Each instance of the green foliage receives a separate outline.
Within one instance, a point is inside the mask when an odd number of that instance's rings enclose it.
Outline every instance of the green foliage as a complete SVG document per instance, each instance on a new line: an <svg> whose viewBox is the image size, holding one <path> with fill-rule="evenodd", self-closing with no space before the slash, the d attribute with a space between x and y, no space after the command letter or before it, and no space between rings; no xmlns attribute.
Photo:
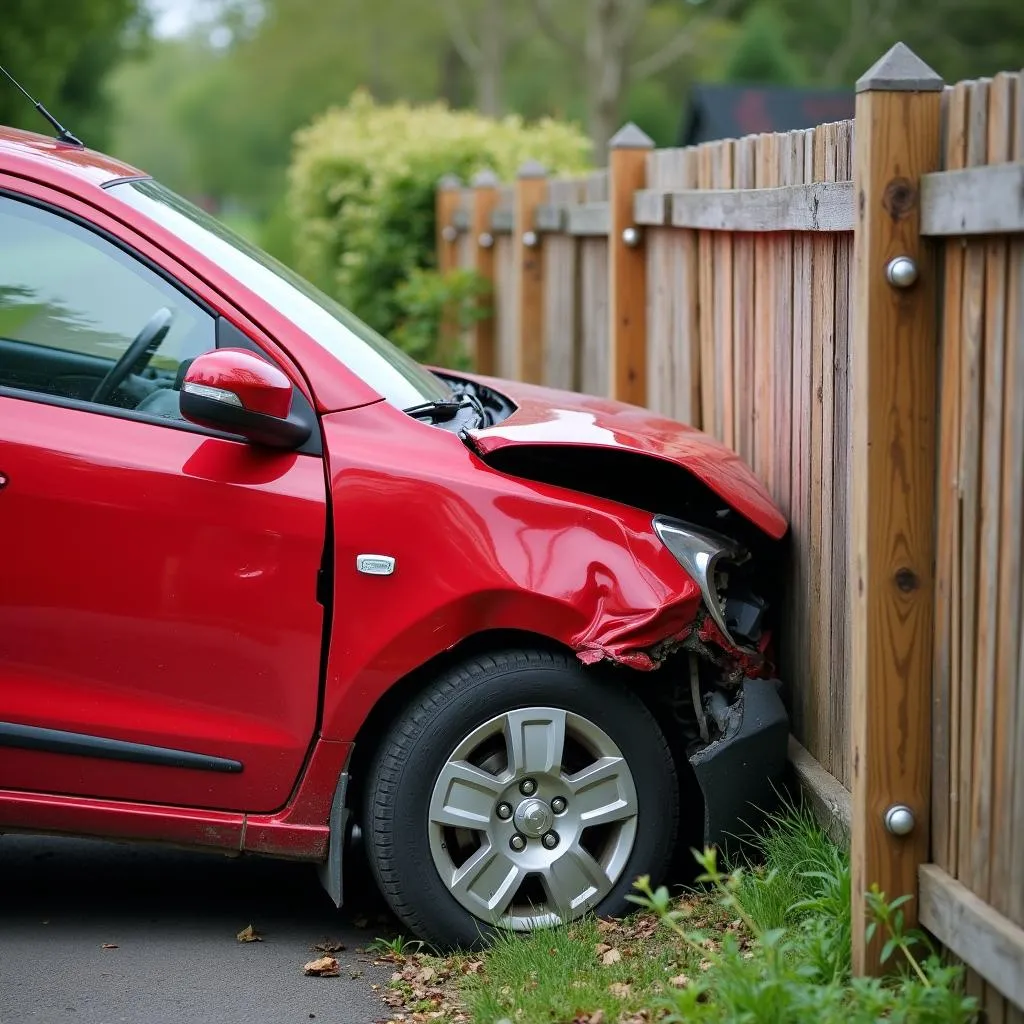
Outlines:
<svg viewBox="0 0 1024 1024"><path fill-rule="evenodd" d="M402 301L422 299L422 288L408 284L415 269L430 269L435 263L435 187L445 173L455 173L465 180L487 166L509 181L526 158L539 159L554 171L572 171L585 167L588 141L575 127L545 120L529 126L516 116L494 121L466 111L453 112L440 103L417 108L406 104L380 105L360 90L344 108L332 109L297 134L294 160L290 172L290 210L294 227L296 268L350 308L380 333L389 336L409 317Z"/></svg>
<svg viewBox="0 0 1024 1024"><path fill-rule="evenodd" d="M414 268L407 279L396 288L396 303L402 312L402 318L393 335L393 342L421 362L453 369L471 369L468 354L459 342L460 336L475 323L490 315L490 287L488 282L474 271L458 269L443 275L436 271Z"/></svg>
<svg viewBox="0 0 1024 1024"><path fill-rule="evenodd" d="M61 121L93 148L103 148L107 139L104 81L109 70L136 41L144 25L141 0L78 0L56 6L36 0L3 0L0 39L0 62ZM5 78L0 83L0 122L47 134L52 130L19 92Z"/></svg>
<svg viewBox="0 0 1024 1024"><path fill-rule="evenodd" d="M874 930L880 928L887 938L881 959L888 962L898 950L902 957L895 973L884 979L850 978L850 912L849 865L845 854L832 847L806 816L778 820L761 845L767 859L762 870L751 873L740 867L726 873L718 867L716 853L709 849L696 856L703 872L698 881L710 887L727 914L735 914L752 943L743 943L736 932L727 932L718 948L710 947L704 934L687 930L686 919L663 886L654 892L646 878L637 881L635 903L657 914L667 928L693 950L707 958L708 967L694 983L656 1002L665 1022L776 1022L780 1024L871 1024L883 1018L921 1024L965 1024L976 1019L977 1003L961 993L962 969L945 966L920 932L905 930L902 907L909 896L890 901L876 889L866 896Z"/></svg>
<svg viewBox="0 0 1024 1024"><path fill-rule="evenodd" d="M752 8L745 17L742 28L724 73L725 80L738 83L792 85L803 84L806 76L800 60L788 47L785 36L785 22L774 7L766 3L761 3Z"/></svg>

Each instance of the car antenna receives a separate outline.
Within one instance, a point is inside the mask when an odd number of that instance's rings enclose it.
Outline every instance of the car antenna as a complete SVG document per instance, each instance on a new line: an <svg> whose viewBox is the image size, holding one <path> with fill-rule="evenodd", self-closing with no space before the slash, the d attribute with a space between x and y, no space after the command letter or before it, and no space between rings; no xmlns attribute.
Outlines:
<svg viewBox="0 0 1024 1024"><path fill-rule="evenodd" d="M46 108L41 102L35 100L31 95L1 64L0 70L34 106L56 131L58 141L84 149L84 144L72 133L67 130Z"/></svg>

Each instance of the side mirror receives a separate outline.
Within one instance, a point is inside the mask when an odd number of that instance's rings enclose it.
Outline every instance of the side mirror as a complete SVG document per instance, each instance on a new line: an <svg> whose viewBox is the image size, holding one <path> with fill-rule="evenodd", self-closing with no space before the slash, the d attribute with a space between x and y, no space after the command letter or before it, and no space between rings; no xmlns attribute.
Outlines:
<svg viewBox="0 0 1024 1024"><path fill-rule="evenodd" d="M228 348L205 353L195 358L185 374L180 393L180 410L185 419L200 425L242 436L253 443L274 448L295 450L310 437L311 427L290 416L292 384L281 370L248 350Z"/></svg>

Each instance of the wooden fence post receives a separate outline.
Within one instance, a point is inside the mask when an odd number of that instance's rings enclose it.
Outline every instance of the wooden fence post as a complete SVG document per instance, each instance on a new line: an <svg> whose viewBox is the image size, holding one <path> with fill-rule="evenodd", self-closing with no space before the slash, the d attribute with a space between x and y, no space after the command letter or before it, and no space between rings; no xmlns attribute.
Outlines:
<svg viewBox="0 0 1024 1024"><path fill-rule="evenodd" d="M494 268L494 240L491 228L491 219L498 202L498 178L492 171L484 170L474 176L472 184L475 191L470 229L475 255L475 271L490 285L490 291L483 301L490 308L490 314L475 324L475 372L485 375L496 375Z"/></svg>
<svg viewBox="0 0 1024 1024"><path fill-rule="evenodd" d="M543 320L544 310L543 235L535 230L535 208L545 201L547 184L545 167L535 161L527 161L519 170L515 187L514 204L513 253L515 281L514 292L518 306L518 380L531 383L541 383L543 378L544 354L543 348L544 326Z"/></svg>
<svg viewBox="0 0 1024 1024"><path fill-rule="evenodd" d="M937 340L935 318L937 275L932 251L920 236L920 176L940 166L941 77L899 42L857 81L854 139L854 188L857 206L851 352L852 449L851 534L852 835L853 965L856 974L879 974L882 929L867 943L865 892L876 883L889 899L917 892L917 869L929 854L930 756L936 422ZM904 906L908 928L917 921L917 899Z"/></svg>
<svg viewBox="0 0 1024 1024"><path fill-rule="evenodd" d="M642 406L646 401L646 307L647 303L646 272L647 263L642 230L634 224L634 192L645 188L647 155L654 145L652 139L634 124L628 123L609 142L609 236L608 243L609 293L609 394L614 399Z"/></svg>

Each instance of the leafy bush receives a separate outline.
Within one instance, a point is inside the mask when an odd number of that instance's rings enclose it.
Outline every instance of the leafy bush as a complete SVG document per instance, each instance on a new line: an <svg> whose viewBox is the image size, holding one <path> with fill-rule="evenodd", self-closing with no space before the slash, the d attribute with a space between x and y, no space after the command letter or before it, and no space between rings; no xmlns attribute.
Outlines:
<svg viewBox="0 0 1024 1024"><path fill-rule="evenodd" d="M297 134L289 180L289 204L294 227L295 267L383 334L397 339L422 350L429 324L416 323L416 312L406 304L421 297L425 280L414 280L414 272L435 267L435 189L442 175L452 173L467 181L476 172L489 167L507 181L527 159L538 159L554 173L568 173L586 167L590 143L575 126L544 120L532 125L515 116L495 121L467 111L453 111L441 104L422 107L377 105L367 93L359 91L344 108L332 108ZM436 290L465 288L464 282L430 285ZM418 356L431 357L429 349Z"/></svg>

